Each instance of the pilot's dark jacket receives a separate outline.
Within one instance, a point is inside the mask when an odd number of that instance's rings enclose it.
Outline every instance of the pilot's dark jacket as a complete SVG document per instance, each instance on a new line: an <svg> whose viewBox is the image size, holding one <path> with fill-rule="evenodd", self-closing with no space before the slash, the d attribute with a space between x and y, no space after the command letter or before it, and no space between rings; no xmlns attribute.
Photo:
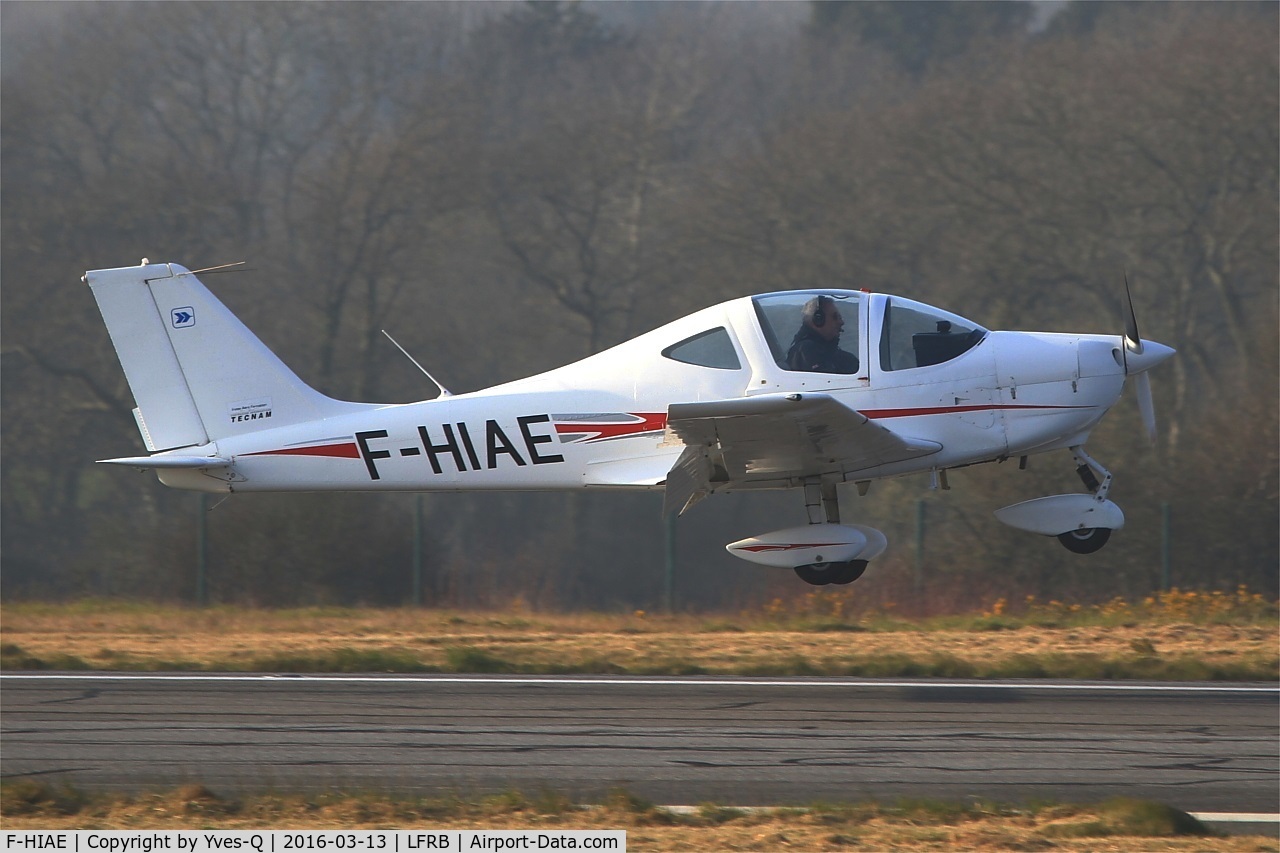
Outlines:
<svg viewBox="0 0 1280 853"><path fill-rule="evenodd" d="M821 337L819 333L808 325L802 325L791 345L787 358L787 366L789 370L845 374L857 373L859 365L857 357L838 347L838 339L829 341Z"/></svg>

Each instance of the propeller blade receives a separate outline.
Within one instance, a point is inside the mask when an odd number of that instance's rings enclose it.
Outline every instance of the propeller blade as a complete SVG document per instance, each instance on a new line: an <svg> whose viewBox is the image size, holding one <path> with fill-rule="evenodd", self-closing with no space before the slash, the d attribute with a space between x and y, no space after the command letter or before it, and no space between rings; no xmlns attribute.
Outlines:
<svg viewBox="0 0 1280 853"><path fill-rule="evenodd" d="M1127 310L1125 320L1125 349L1139 355L1143 353L1143 344L1140 336L1129 283L1126 270L1124 275Z"/></svg>
<svg viewBox="0 0 1280 853"><path fill-rule="evenodd" d="M1128 276L1125 270L1124 278L1126 302L1124 339L1121 351L1125 374L1134 379L1140 415L1148 440L1154 444L1157 436L1157 425L1153 397L1148 370L1174 354L1173 349L1153 341L1149 353L1144 357L1144 343L1140 335Z"/></svg>
<svg viewBox="0 0 1280 853"><path fill-rule="evenodd" d="M1137 400L1142 420L1149 442L1155 443L1157 435L1157 425L1151 386L1148 372L1144 371L1135 376Z"/></svg>

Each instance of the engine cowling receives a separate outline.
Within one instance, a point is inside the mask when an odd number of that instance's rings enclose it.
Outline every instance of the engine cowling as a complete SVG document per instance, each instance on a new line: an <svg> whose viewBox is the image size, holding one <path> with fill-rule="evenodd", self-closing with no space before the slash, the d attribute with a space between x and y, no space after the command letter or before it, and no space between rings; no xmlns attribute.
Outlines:
<svg viewBox="0 0 1280 853"><path fill-rule="evenodd" d="M811 524L776 531L740 540L725 546L729 553L751 562L772 567L793 569L800 566L873 559L887 549L887 538L878 530L863 525Z"/></svg>

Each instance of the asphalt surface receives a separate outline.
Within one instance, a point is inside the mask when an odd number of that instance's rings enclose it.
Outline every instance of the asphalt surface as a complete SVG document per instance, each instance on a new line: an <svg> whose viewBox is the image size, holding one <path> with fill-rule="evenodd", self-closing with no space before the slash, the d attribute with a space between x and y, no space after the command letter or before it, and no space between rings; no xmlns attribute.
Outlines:
<svg viewBox="0 0 1280 853"><path fill-rule="evenodd" d="M0 776L69 782L81 788L126 790L200 782L216 790L354 788L442 794L549 790L587 801L620 787L653 802L776 805L905 797L1086 802L1120 796L1159 800L1188 811L1280 813L1280 691L1273 685L1155 685L1022 682L907 682L843 679L612 678L387 676L194 676L7 673L0 677Z"/></svg>

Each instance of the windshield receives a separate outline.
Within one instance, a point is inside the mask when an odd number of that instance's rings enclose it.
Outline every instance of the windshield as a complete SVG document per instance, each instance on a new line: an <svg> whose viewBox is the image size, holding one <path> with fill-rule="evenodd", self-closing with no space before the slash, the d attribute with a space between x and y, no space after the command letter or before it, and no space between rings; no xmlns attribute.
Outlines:
<svg viewBox="0 0 1280 853"><path fill-rule="evenodd" d="M842 374L852 374L858 371L859 294L839 291L811 292L793 292L757 297L754 301L762 332L778 365L786 370Z"/></svg>
<svg viewBox="0 0 1280 853"><path fill-rule="evenodd" d="M972 348L986 336L986 330L960 317L930 306L897 297L887 300L879 346L880 367L884 372L940 364L957 357Z"/></svg>

